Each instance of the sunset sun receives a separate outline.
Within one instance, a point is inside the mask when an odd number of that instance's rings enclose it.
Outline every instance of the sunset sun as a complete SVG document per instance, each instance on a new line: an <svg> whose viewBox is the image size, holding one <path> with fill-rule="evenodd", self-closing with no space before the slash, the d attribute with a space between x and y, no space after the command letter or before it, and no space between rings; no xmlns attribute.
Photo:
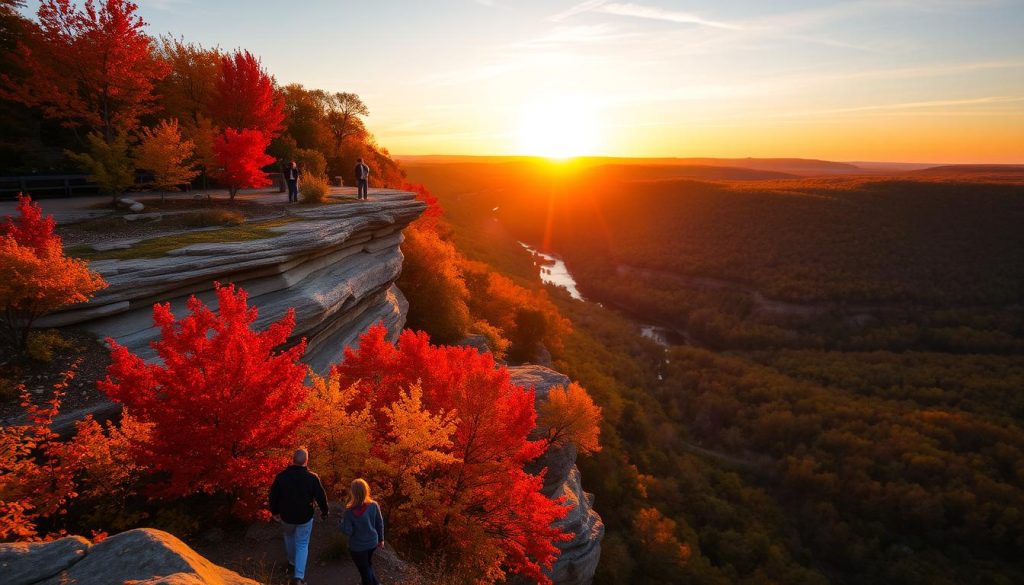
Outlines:
<svg viewBox="0 0 1024 585"><path fill-rule="evenodd" d="M598 147L599 137L595 113L584 102L566 97L560 97L528 103L522 107L518 129L519 150L524 154L545 157L553 159L564 159L587 154L594 154Z"/></svg>

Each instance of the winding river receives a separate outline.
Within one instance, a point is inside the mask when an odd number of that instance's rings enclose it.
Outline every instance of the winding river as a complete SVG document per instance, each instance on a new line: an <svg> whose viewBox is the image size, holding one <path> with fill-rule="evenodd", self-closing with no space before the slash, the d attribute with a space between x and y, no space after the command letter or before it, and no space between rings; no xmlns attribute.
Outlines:
<svg viewBox="0 0 1024 585"><path fill-rule="evenodd" d="M540 252L535 248L521 241L518 243L533 257L535 265L539 268L541 280L545 283L566 289L572 298L585 302L593 302L583 297L578 288L575 279L569 271L563 259L558 255ZM665 327L641 322L628 315L625 315L636 324L642 336L651 340L664 347L686 343L678 331Z"/></svg>

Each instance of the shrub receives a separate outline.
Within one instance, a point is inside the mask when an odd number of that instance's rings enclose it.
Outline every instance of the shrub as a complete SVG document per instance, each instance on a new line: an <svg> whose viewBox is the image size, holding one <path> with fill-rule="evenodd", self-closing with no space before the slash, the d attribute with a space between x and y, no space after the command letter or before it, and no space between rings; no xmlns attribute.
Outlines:
<svg viewBox="0 0 1024 585"><path fill-rule="evenodd" d="M47 331L38 331L30 333L26 346L25 352L27 356L37 361L48 363L53 361L54 356L54 350L65 350L70 349L74 346L71 342L63 338L57 330L49 330Z"/></svg>
<svg viewBox="0 0 1024 585"><path fill-rule="evenodd" d="M3 314L0 328L10 346L19 352L25 350L32 325L39 317L69 305L86 301L98 290L107 286L102 278L88 268L87 262L65 256L60 238L53 233L54 223L52 217L43 218L41 209L28 197L19 195L18 209L21 216L16 220L8 216L6 225L0 226L0 308Z"/></svg>
<svg viewBox="0 0 1024 585"><path fill-rule="evenodd" d="M243 213L234 211L215 209L209 209L192 212L180 215L178 221L183 225L187 227L236 226L245 223L246 219Z"/></svg>
<svg viewBox="0 0 1024 585"><path fill-rule="evenodd" d="M312 175L303 175L300 181L299 190L300 198L303 203L318 204L322 204L327 202L330 191L330 186L328 180L322 176Z"/></svg>
<svg viewBox="0 0 1024 585"><path fill-rule="evenodd" d="M320 151L313 149L300 149L295 150L294 158L304 177L326 177L327 173L327 165L325 157Z"/></svg>

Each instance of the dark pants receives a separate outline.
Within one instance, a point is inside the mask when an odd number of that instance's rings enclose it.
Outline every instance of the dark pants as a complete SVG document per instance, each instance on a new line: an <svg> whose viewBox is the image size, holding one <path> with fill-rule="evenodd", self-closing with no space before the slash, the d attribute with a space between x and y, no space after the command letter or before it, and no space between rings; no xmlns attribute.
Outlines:
<svg viewBox="0 0 1024 585"><path fill-rule="evenodd" d="M298 197L297 180L287 179L288 186L289 202L298 202Z"/></svg>
<svg viewBox="0 0 1024 585"><path fill-rule="evenodd" d="M358 198L363 199L368 199L368 193L367 195L368 187L368 179L359 179L357 182Z"/></svg>
<svg viewBox="0 0 1024 585"><path fill-rule="evenodd" d="M360 574L362 585L380 585L375 575L372 563L372 558L376 549L371 549L367 551L350 551L350 555Z"/></svg>

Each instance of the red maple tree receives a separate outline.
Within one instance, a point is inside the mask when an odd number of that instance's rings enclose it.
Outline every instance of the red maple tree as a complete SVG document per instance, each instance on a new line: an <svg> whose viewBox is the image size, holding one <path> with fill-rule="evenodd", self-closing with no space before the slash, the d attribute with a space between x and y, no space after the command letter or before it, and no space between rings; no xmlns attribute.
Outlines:
<svg viewBox="0 0 1024 585"><path fill-rule="evenodd" d="M67 127L84 127L101 133L108 143L119 130L130 130L137 125L139 117L154 110L153 86L169 72L167 64L155 57L153 41L143 30L146 24L136 13L139 6L126 0L88 0L80 5L69 0L46 0L41 2L38 12L38 29L19 45L13 57L17 69L25 73L24 79L13 79L6 75L0 76L3 96L41 110L46 117L59 120Z"/></svg>
<svg viewBox="0 0 1024 585"><path fill-rule="evenodd" d="M285 116L283 99L275 92L273 79L263 68L258 58L247 51L237 51L232 54L223 56L217 81L208 107L214 122L218 125L226 128L258 130L268 136L268 141L281 131Z"/></svg>
<svg viewBox="0 0 1024 585"><path fill-rule="evenodd" d="M7 216L5 225L0 225L0 236L6 235L11 237L21 245L33 249L38 253L43 254L50 246L62 247L62 240L54 233L55 221L52 216L43 216L42 208L26 195L18 194L18 202L16 206L19 217Z"/></svg>
<svg viewBox="0 0 1024 585"><path fill-rule="evenodd" d="M427 334L404 331L395 347L386 340L386 329L378 324L360 338L358 350L346 349L345 361L332 370L342 386L355 384L359 392L349 408L360 409L367 405L382 427L388 406L401 399L403 391L415 385L422 389L422 404L432 413L453 413L457 420L450 450L457 462L428 486L441 495L442 505L419 510L427 527L419 535L428 550L444 549L455 564L478 575L496 578L505 570L550 584L542 569L550 568L558 552L554 543L569 537L552 524L566 514L565 507L541 494L542 477L525 473L524 466L544 452L545 442L528 440L536 420L533 391L512 385L507 369L496 367L491 354L480 354L473 348L431 345Z"/></svg>
<svg viewBox="0 0 1024 585"><path fill-rule="evenodd" d="M252 330L258 309L248 306L246 291L216 283L218 306L216 314L194 296L188 301L189 315L177 321L168 304L154 304L154 320L162 336L152 344L162 363L148 363L111 339L113 362L99 387L111 398L125 405L141 422L153 424L148 442L140 455L140 462L155 471L166 473L166 481L154 486L153 496L174 497L202 493L226 493L235 498L235 512L244 518L263 514L261 504L285 448L292 447L296 429L308 416L302 405L308 391L303 382L308 369L299 362L305 348L305 341L281 352L275 349L287 340L295 324L292 311L262 332Z"/></svg>
<svg viewBox="0 0 1024 585"><path fill-rule="evenodd" d="M214 139L214 154L219 167L210 174L228 186L230 199L234 199L239 189L263 187L272 183L262 168L275 160L265 152L270 142L269 136L262 131L249 129L236 130L228 127Z"/></svg>
<svg viewBox="0 0 1024 585"><path fill-rule="evenodd" d="M41 208L28 197L19 194L18 218L8 216L0 228L0 338L9 346L19 351L24 350L33 324L40 317L69 305L86 301L97 291L107 286L99 274L90 270L86 261L65 256L60 238L54 234L54 221L52 217L43 217Z"/></svg>

